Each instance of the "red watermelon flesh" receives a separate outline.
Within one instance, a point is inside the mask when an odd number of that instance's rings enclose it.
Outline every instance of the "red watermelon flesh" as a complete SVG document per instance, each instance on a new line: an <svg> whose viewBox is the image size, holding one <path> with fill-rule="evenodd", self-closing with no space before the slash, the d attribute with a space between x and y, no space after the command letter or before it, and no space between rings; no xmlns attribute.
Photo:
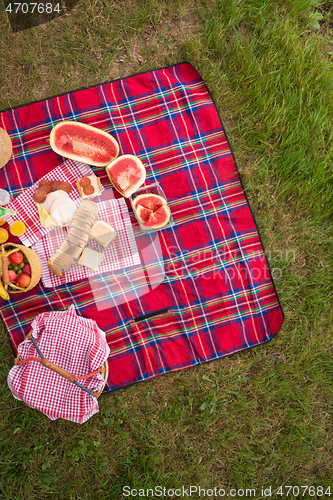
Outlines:
<svg viewBox="0 0 333 500"><path fill-rule="evenodd" d="M145 227L152 229L158 229L163 227L168 224L169 221L171 216L171 213L169 208L168 205L164 204L165 205L160 206L157 210L151 213L147 221L141 224Z"/></svg>
<svg viewBox="0 0 333 500"><path fill-rule="evenodd" d="M139 205L150 210L154 211L161 207L162 205L166 205L167 201L162 196L150 193L146 194L138 195L134 200L134 206L136 207Z"/></svg>
<svg viewBox="0 0 333 500"><path fill-rule="evenodd" d="M146 170L141 160L133 155L122 155L112 162L106 167L106 171L111 182L121 195L128 198L144 183L146 176Z"/></svg>
<svg viewBox="0 0 333 500"><path fill-rule="evenodd" d="M137 215L139 218L142 224L143 224L148 221L149 218L153 211L140 205L137 205L136 208Z"/></svg>

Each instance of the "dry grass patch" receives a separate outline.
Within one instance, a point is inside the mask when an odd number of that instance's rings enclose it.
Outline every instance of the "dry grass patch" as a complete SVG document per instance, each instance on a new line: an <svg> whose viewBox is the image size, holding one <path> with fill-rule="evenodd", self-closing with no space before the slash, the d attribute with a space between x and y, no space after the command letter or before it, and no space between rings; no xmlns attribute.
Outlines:
<svg viewBox="0 0 333 500"><path fill-rule="evenodd" d="M3 76L3 81L0 108L6 108L40 99L79 88L90 86L154 68L168 65L179 61L182 46L188 38L198 33L199 27L196 15L197 7L190 2L184 5L152 2L141 7L134 2L128 1L119 3L99 2L88 2L81 2L68 14L29 30L13 33L4 14L0 15L0 24L3 35L0 51L2 59L7 71ZM14 51L6 48L15 46Z"/></svg>

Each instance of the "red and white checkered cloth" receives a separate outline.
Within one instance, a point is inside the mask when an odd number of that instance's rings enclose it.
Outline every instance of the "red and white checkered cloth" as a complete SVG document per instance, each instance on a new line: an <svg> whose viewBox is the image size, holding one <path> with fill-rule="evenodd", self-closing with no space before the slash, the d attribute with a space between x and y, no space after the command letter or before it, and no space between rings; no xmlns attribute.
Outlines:
<svg viewBox="0 0 333 500"><path fill-rule="evenodd" d="M49 288L61 285L67 283L71 283L112 271L124 269L141 263L129 214L125 200L122 198L106 200L98 203L98 220L103 220L110 223L117 233L116 239L111 243L107 249L103 251L99 244L93 240L89 240L88 245L98 251L104 253L104 258L96 271L76 263L60 278L53 274L49 269L47 265L48 260L61 245L67 234L70 228L55 228L32 246L32 248L39 256L42 266L42 282L45 287Z"/></svg>
<svg viewBox="0 0 333 500"><path fill-rule="evenodd" d="M68 310L59 312L49 312L38 315L32 323L32 334L42 354L51 362L77 376L87 375L100 368L108 357L110 349L106 342L104 332L99 329L95 321L78 316L75 311L74 304ZM30 361L21 365L15 365L9 372L7 382L14 397L24 402L29 406L39 410L52 420L63 418L78 423L83 423L99 410L97 398L60 375L45 367L39 361ZM26 340L19 345L18 352L21 361L30 357L40 358L31 340ZM91 377L79 381L84 387L96 392L103 385L104 380L101 374L97 373Z"/></svg>
<svg viewBox="0 0 333 500"><path fill-rule="evenodd" d="M32 197L41 179L52 180L59 180L68 182L72 185L72 189L68 196L79 205L81 198L76 186L77 179L84 176L89 176L93 174L92 169L86 164L70 160L66 161L42 177L35 183L25 190L5 207L16 211L16 215L7 217L9 225L16 220L20 220L25 223L26 228L25 233L18 239L26 246L30 246L52 230L52 228L42 228L40 222L37 206Z"/></svg>

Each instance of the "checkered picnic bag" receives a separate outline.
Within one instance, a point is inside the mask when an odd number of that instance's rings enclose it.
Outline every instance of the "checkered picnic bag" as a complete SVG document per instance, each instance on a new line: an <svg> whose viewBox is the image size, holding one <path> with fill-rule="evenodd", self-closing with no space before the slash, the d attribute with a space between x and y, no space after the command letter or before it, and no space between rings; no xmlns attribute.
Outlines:
<svg viewBox="0 0 333 500"><path fill-rule="evenodd" d="M72 305L67 311L44 313L36 317L32 324L32 329L18 348L18 355L15 361L15 365L10 371L8 377L8 384L15 398L24 401L28 406L38 409L51 419L64 418L78 423L82 423L99 410L97 400L105 385L108 374L107 365L107 359L109 352L104 333L99 329L94 321L82 318L76 315L75 309Z"/></svg>

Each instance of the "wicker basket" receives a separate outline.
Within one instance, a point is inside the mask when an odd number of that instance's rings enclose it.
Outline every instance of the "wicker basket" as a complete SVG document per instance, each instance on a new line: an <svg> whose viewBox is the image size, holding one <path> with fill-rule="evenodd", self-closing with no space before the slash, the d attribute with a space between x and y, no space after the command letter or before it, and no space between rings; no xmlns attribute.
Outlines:
<svg viewBox="0 0 333 500"><path fill-rule="evenodd" d="M96 397L98 398L102 393L106 385L108 377L109 372L108 371L108 361L106 360L103 364L101 368L101 374L104 380L104 383L98 391Z"/></svg>
<svg viewBox="0 0 333 500"><path fill-rule="evenodd" d="M10 242L2 245L1 249L2 255L8 256L13 253L18 251L24 254L27 259L30 266L31 272L31 281L28 287L24 288L18 286L14 283L6 284L4 286L8 293L12 294L26 292L30 290L35 287L38 283L42 275L42 268L40 260L36 252L29 248L23 245L11 243ZM2 263L0 258L0 276L2 276Z"/></svg>

